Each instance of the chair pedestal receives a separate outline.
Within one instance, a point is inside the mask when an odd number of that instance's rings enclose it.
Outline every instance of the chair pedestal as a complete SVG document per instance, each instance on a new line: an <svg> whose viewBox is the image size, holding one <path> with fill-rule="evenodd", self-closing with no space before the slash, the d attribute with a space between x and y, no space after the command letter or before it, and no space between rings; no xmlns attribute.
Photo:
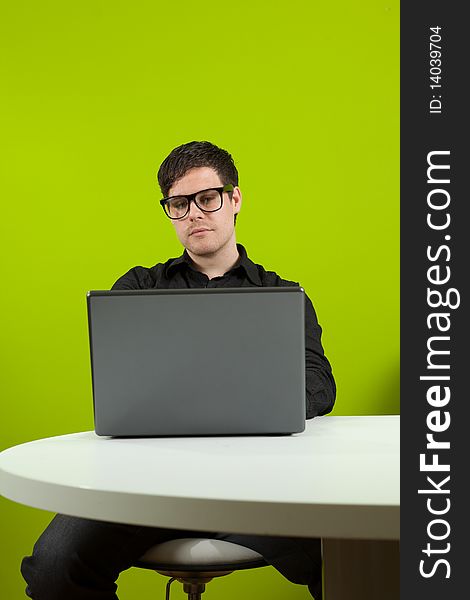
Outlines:
<svg viewBox="0 0 470 600"><path fill-rule="evenodd" d="M206 587L206 583L210 582L213 578L228 575L234 571L208 571L193 572L173 570L174 571L155 570L160 574L170 578L170 580L167 585L166 599L169 600L169 588L171 584L175 580L183 584L183 590L188 596L188 600L201 600L201 596Z"/></svg>
<svg viewBox="0 0 470 600"><path fill-rule="evenodd" d="M183 584L183 590L188 596L188 600L200 600L206 586L213 578L227 575L236 570L261 567L267 564L261 555L253 550L233 543L220 540L196 538L187 538L172 540L155 546L146 552L134 566L150 569L170 578L166 588L166 599L169 600L170 586L172 582L176 580Z"/></svg>

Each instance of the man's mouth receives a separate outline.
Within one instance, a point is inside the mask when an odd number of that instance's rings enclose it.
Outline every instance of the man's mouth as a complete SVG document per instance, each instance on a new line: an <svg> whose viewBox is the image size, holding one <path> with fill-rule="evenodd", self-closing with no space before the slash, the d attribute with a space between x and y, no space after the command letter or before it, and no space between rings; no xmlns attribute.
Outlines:
<svg viewBox="0 0 470 600"><path fill-rule="evenodd" d="M198 234L202 234L211 230L207 228L196 228L189 233L189 237L190 236Z"/></svg>

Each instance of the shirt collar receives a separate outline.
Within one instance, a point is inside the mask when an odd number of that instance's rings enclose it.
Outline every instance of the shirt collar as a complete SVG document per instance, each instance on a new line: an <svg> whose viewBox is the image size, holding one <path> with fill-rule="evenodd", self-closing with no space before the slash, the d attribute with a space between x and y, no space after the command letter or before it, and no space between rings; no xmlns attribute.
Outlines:
<svg viewBox="0 0 470 600"><path fill-rule="evenodd" d="M262 286L262 282L256 265L248 258L246 250L241 244L237 244L237 247L240 257L238 262L232 270L242 268L245 272L252 283L258 286ZM179 268L192 268L192 262L186 250L185 250L181 256L171 261L166 267L166 273L167 277L171 276L172 272Z"/></svg>

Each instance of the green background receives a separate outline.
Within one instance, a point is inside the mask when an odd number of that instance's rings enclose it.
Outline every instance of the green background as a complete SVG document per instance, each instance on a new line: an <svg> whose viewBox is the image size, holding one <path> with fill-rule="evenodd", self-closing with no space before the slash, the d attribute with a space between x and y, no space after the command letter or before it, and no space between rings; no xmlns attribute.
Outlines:
<svg viewBox="0 0 470 600"><path fill-rule="evenodd" d="M137 264L149 266L181 253L175 234L157 202L160 196L154 177L160 163L174 146L193 140L209 140L231 151L238 167L244 202L237 224L237 240L245 245L252 259L288 279L301 282L312 300L324 331L323 342L339 387L334 415L389 414L399 409L399 0L322 3L310 0L221 3L213 0L168 2L83 1L79 3L17 1L2 3L0 18L0 128L2 140L0 163L2 288L0 313L2 317L1 448L35 439L93 428L85 294L90 289L109 288L118 277ZM53 515L1 499L0 596L8 600L19 600L25 596L18 565ZM310 598L306 588L288 583L272 567L258 571L237 573L210 584L205 595L209 598ZM150 572L132 569L119 577L121 600L164 598L164 580ZM171 593L176 599L184 597L178 588Z"/></svg>

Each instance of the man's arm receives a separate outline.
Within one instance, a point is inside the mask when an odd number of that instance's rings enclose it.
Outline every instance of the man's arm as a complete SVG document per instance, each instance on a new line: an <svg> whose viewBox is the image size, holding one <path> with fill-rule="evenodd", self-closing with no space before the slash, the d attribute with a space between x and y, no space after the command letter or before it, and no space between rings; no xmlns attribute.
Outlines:
<svg viewBox="0 0 470 600"><path fill-rule="evenodd" d="M322 415L330 412L333 408L336 396L336 387L330 364L324 353L321 341L322 330L318 322L312 303L305 293L305 342L306 364L306 418L310 419L318 415Z"/></svg>

